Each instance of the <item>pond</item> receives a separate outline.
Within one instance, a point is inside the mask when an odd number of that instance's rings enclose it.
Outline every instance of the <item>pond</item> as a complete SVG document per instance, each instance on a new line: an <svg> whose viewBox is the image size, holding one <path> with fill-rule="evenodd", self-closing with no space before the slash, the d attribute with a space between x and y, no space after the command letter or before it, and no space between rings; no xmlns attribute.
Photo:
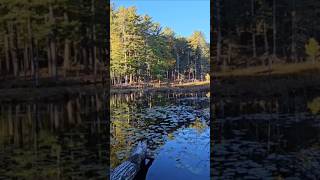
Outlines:
<svg viewBox="0 0 320 180"><path fill-rule="evenodd" d="M190 180L203 179L210 179L210 148L209 105L209 98L210 94L207 92L200 92L196 93L146 93L118 94L111 96L111 168L114 168L126 160L130 156L130 151L137 143L139 139L146 138L148 145L148 156L154 159L149 167L141 179L155 180L159 179L186 179Z"/></svg>
<svg viewBox="0 0 320 180"><path fill-rule="evenodd" d="M0 106L0 179L91 179L106 179L106 172L108 168L108 159L111 159L111 169L125 160L139 138L144 137L148 138L148 156L155 158L145 175L144 179L209 179L209 144L210 140L209 115L209 92L193 93L143 93L121 94L111 96L109 104L106 100L106 92L80 92L76 94L71 94L62 99L40 99L36 101L18 102L3 102ZM107 106L111 107L111 122L109 124ZM111 154L106 153L110 146ZM107 143L110 138L111 145ZM164 176L172 174L176 176ZM168 172L163 175L163 171Z"/></svg>
<svg viewBox="0 0 320 180"><path fill-rule="evenodd" d="M108 146L107 141L109 138L109 128L107 125L107 112L105 111L107 104L104 93L98 94L79 93L78 95L66 97L62 100L41 100L30 102L23 102L1 103L0 108L0 179L88 179L92 178L97 179L106 179L106 171L109 157L106 151Z"/></svg>
<svg viewBox="0 0 320 180"><path fill-rule="evenodd" d="M212 108L215 116L213 124L213 151L212 174L214 179L229 179L235 177L243 179L320 179L320 113L320 97L316 94L309 95L305 94L302 95L288 95L269 97L257 97L253 98L239 97L217 97L215 102Z"/></svg>

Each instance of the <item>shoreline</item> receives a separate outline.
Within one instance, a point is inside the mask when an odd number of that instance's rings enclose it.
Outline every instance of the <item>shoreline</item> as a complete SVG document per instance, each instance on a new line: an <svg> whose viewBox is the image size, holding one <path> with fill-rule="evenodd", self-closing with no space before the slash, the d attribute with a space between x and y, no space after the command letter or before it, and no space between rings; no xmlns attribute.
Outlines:
<svg viewBox="0 0 320 180"><path fill-rule="evenodd" d="M213 93L212 93L215 98L232 97L252 98L257 97L275 97L284 96L291 97L303 94L310 93L317 91L320 91L320 71L307 71L305 72L285 74L276 74L256 76L239 76L217 77L213 82Z"/></svg>
<svg viewBox="0 0 320 180"><path fill-rule="evenodd" d="M312 64L296 64L290 67L286 66L274 65L273 73L269 73L258 67L250 73L248 69L243 69L241 73L238 73L241 71L233 71L224 74L218 73L211 78L213 88L211 91L214 97L214 98L233 97L242 97L246 98L261 97L284 96L292 96L307 92L320 91L320 63L318 63L311 67ZM146 88L129 86L119 87L111 87L109 91L109 86L98 83L94 84L90 83L78 84L67 84L63 83L58 86L38 87L22 87L0 88L0 102L12 102L35 101L54 101L66 99L69 97L81 94L97 94L95 93L109 92L109 95L139 92L145 93L154 92L187 92L210 91L210 81L205 81L203 82L192 82L180 84L163 84L163 86L157 87L144 87Z"/></svg>
<svg viewBox="0 0 320 180"><path fill-rule="evenodd" d="M97 93L109 92L109 95L117 94L121 93L126 94L124 93L143 92L186 92L195 91L210 90L209 82L201 83L197 85L185 85L171 86L154 87L142 88L125 88L123 89L110 87L112 88L110 90L108 86L104 86L100 83L101 84L72 85L68 86L48 87L41 87L35 88L31 87L21 88L6 88L0 89L0 102L25 102L32 101L30 102L39 101L55 101L67 99L70 97L75 96L81 94L95 95Z"/></svg>
<svg viewBox="0 0 320 180"><path fill-rule="evenodd" d="M222 72L215 73L213 80L213 96L217 99L227 97L236 97L247 98L264 97L269 98L282 96L291 97L311 94L316 91L320 91L320 62L313 63L307 62L291 64L274 64L271 69L265 66L259 66Z"/></svg>
<svg viewBox="0 0 320 180"><path fill-rule="evenodd" d="M18 88L4 89L0 89L0 102L25 102L32 101L30 102L39 101L56 101L65 99L82 93L85 94L94 94L94 92L97 92L106 90L106 87L91 85L82 85L84 86L77 85L72 85L74 86L51 87L28 88Z"/></svg>
<svg viewBox="0 0 320 180"><path fill-rule="evenodd" d="M210 90L210 82L208 81L203 81L205 82L186 83L182 84L170 85L164 85L159 87L155 87L137 88L131 88L133 87L125 88L111 87L110 92L110 94L129 93L136 92L166 92L166 91L170 92L179 91L184 92L197 91Z"/></svg>
<svg viewBox="0 0 320 180"><path fill-rule="evenodd" d="M320 62L313 63L309 62L301 62L303 63L285 64L273 64L271 68L271 69L267 66L257 66L240 69L231 70L227 70L224 72L219 72L215 73L217 78L225 78L237 76L237 77L241 77L246 76L244 77L249 77L256 76L254 77L271 76L279 76L294 75L307 73L320 72Z"/></svg>

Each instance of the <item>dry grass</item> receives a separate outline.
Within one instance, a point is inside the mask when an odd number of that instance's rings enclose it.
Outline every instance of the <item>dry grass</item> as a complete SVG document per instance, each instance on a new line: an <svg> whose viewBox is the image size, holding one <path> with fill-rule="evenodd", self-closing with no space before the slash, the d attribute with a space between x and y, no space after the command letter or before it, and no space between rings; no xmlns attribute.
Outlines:
<svg viewBox="0 0 320 180"><path fill-rule="evenodd" d="M230 96L253 97L251 98L260 97L287 96L291 96L306 93L310 94L320 90L320 63L315 64L307 63L301 63L299 64L292 64L282 65L278 64L273 66L272 72L265 72L265 67L261 67L251 68L230 72L227 74L219 74L219 77L215 81L214 92L217 97Z"/></svg>
<svg viewBox="0 0 320 180"><path fill-rule="evenodd" d="M132 88L133 87L130 88L129 86L125 88L119 87L113 87L110 89L112 94L115 93L128 93L138 91L144 90L142 91L181 91L179 90L188 91L207 90L209 90L210 85L210 81L200 81L198 82L190 82L179 84L180 83L165 84L161 84L161 86L160 86L157 84L153 84L153 85L148 87Z"/></svg>
<svg viewBox="0 0 320 180"><path fill-rule="evenodd" d="M308 71L312 71L314 70L319 71L320 69L320 62L314 63L315 64L308 62L303 62L305 63L287 64L274 64L271 69L271 72L269 68L270 67L263 66L259 66L242 69L232 70L223 72L219 72L215 75L218 77L235 76L256 76L269 75L269 74L273 75L290 74L294 74Z"/></svg>
<svg viewBox="0 0 320 180"><path fill-rule="evenodd" d="M209 85L210 83L210 81L201 81L197 82L189 82L181 84L177 84L171 85L174 87L179 87L194 86L200 86Z"/></svg>

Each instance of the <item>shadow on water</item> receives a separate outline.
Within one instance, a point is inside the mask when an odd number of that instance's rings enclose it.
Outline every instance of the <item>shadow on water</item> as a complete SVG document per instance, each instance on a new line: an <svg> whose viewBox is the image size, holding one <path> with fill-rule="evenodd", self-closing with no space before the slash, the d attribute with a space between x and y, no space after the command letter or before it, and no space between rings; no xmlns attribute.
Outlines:
<svg viewBox="0 0 320 180"><path fill-rule="evenodd" d="M288 97L283 96L279 97L265 98L226 98L222 98L216 101L213 106L216 118L213 123L214 141L212 156L213 156L212 172L215 178L228 179L235 177L251 179L268 178L285 178L320 179L320 118L319 114L320 106L320 98L315 95L311 97L298 96Z"/></svg>
<svg viewBox="0 0 320 180"><path fill-rule="evenodd" d="M148 139L148 156L154 159L148 168L141 172L139 179L148 179L152 180L161 179L191 179L209 179L210 134L209 121L209 95L206 91L201 93L159 93L155 94L151 93L118 94L111 97L111 168L114 168L126 160L130 154L130 150L134 147L139 139L144 138ZM195 158L200 161L194 162ZM169 173L174 171L176 173Z"/></svg>
<svg viewBox="0 0 320 180"><path fill-rule="evenodd" d="M45 178L54 179L86 179L94 177L96 179L105 179L105 170L107 166L108 155L106 153L108 133L108 128L106 125L106 114L104 110L107 104L104 101L105 96L102 94L97 94L91 95L81 94L76 97L57 102L53 101L14 103L0 104L0 179L41 179Z"/></svg>

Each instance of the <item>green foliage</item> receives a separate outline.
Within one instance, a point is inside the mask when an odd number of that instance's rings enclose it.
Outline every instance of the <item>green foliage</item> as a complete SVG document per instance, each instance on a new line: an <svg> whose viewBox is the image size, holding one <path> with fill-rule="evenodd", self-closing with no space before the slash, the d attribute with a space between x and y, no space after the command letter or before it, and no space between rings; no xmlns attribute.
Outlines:
<svg viewBox="0 0 320 180"><path fill-rule="evenodd" d="M312 38L310 38L308 42L305 46L306 53L312 62L316 62L315 61L320 52L320 48L319 44L316 39Z"/></svg>
<svg viewBox="0 0 320 180"><path fill-rule="evenodd" d="M210 81L210 74L208 72L205 77L206 81Z"/></svg>
<svg viewBox="0 0 320 180"><path fill-rule="evenodd" d="M160 24L156 22L153 22L151 17L147 15L138 15L135 7L121 7L117 8L112 8L110 17L111 27L111 77L115 79L122 79L121 82L129 75L145 80L171 78L173 73L177 73L182 74L187 72L194 73L190 71L196 64L200 64L203 66L209 66L209 64L198 62L199 61L208 61L209 58L208 53L208 45L205 41L202 33L198 31L195 32L195 37L192 37L190 43L186 38L180 37L176 37L175 33L168 27L162 28ZM202 69L208 70L208 67ZM197 71L201 72L201 69Z"/></svg>
<svg viewBox="0 0 320 180"><path fill-rule="evenodd" d="M40 68L49 68L43 65L46 64L51 65L50 54L48 51L50 42L56 43L52 47L52 51L56 53L56 57L63 61L71 61L74 66L79 65L91 65L85 67L93 70L93 61L97 61L97 63L105 64L106 54L107 49L106 20L108 3L105 1L85 1L65 0L3 0L0 4L0 34L2 35L0 39L0 62L5 60L7 65L6 73L12 73L12 64L16 63L20 66L20 71L31 71L33 57L37 55L46 62L41 64ZM10 55L8 60L5 54L14 49L16 49L18 62L14 62L14 58ZM89 59L89 53L93 54L93 48L97 49L98 55L92 60ZM65 59L64 54L67 48L71 53L69 58ZM9 41L17 42L18 43L4 43L6 35ZM60 67L62 63L53 62L52 66ZM67 47L65 44L67 38L71 46ZM5 45L8 45L9 50L6 50Z"/></svg>
<svg viewBox="0 0 320 180"><path fill-rule="evenodd" d="M160 61L158 62L154 65L152 67L152 72L151 70L152 74L154 74L155 75L157 79L163 79L166 71L165 72L166 68L166 65L164 61Z"/></svg>
<svg viewBox="0 0 320 180"><path fill-rule="evenodd" d="M219 16L215 16L213 28L214 28L214 39L220 40L213 47L213 53L212 60L215 66L215 71L230 69L230 70L246 68L250 66L267 66L271 68L272 63L276 63L283 64L303 62L307 58L312 61L316 61L317 51L317 44L315 40L319 41L320 35L319 36L320 25L317 15L320 8L320 1L312 0L308 1L288 0L277 0L273 1L257 0L245 1L222 0L215 1L218 6L215 13L220 12ZM308 38L313 35L314 40Z"/></svg>

